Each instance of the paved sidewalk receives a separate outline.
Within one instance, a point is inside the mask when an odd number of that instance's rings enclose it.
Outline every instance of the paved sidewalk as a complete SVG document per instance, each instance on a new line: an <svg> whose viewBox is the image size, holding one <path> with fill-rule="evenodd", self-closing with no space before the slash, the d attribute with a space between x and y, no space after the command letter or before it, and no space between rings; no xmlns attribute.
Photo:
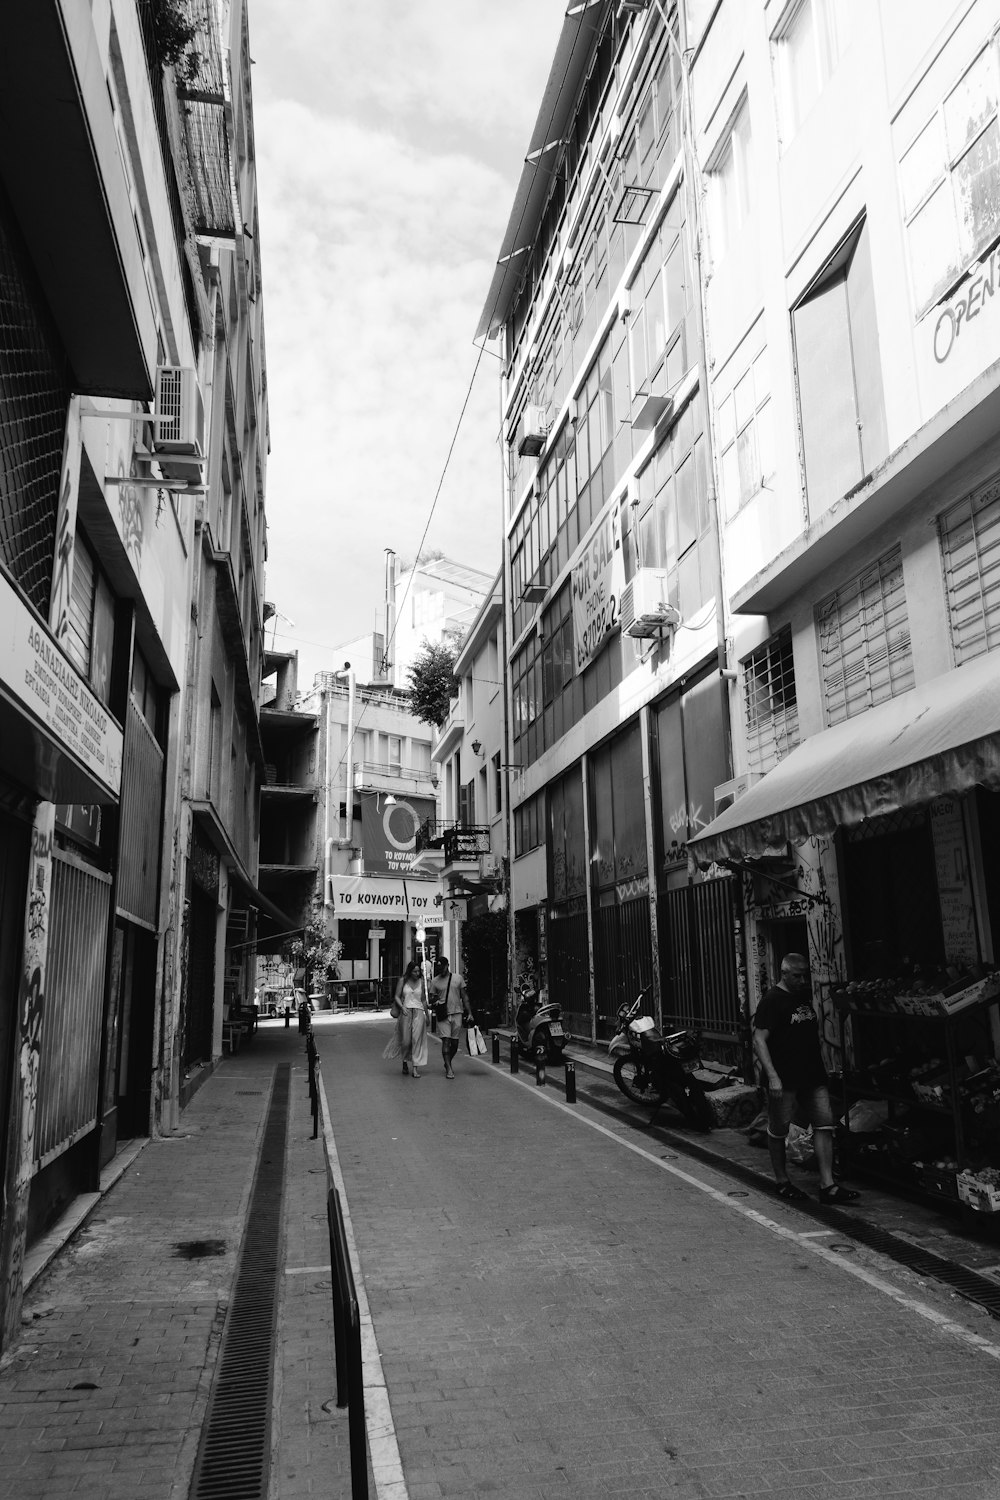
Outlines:
<svg viewBox="0 0 1000 1500"><path fill-rule="evenodd" d="M0 1500L71 1495L83 1500L176 1500L187 1496L228 1303L276 1066L293 1067L287 1153L284 1274L279 1309L280 1340L273 1428L272 1495L287 1500L321 1494L331 1500L350 1494L345 1413L321 1408L335 1393L323 1140L312 1140L303 1044L295 1029L262 1026L251 1044L221 1063L184 1111L177 1134L148 1142L25 1296L23 1340L0 1363Z"/></svg>

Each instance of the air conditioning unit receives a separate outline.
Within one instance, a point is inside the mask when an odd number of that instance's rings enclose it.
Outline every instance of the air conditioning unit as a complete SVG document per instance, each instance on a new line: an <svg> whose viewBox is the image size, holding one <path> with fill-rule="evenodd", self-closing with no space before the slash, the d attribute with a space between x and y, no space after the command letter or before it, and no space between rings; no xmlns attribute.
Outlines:
<svg viewBox="0 0 1000 1500"><path fill-rule="evenodd" d="M737 800L759 779L757 774L748 772L714 787L714 815L718 816Z"/></svg>
<svg viewBox="0 0 1000 1500"><path fill-rule="evenodd" d="M543 449L547 434L547 427L545 407L530 405L525 408L518 427L517 451L520 456L537 457Z"/></svg>
<svg viewBox="0 0 1000 1500"><path fill-rule="evenodd" d="M481 855L479 861L480 878L484 880L500 878L501 870L501 861L498 855L492 853Z"/></svg>
<svg viewBox="0 0 1000 1500"><path fill-rule="evenodd" d="M656 636L668 629L675 628L680 622L680 612L667 601L667 571L641 567L621 592L621 625L624 633L638 639Z"/></svg>
<svg viewBox="0 0 1000 1500"><path fill-rule="evenodd" d="M162 366L157 369L155 395L155 418L153 448L167 477L190 477L192 462L204 459L204 409L201 393L195 369L187 367ZM176 476L169 474L170 457L189 460L176 466L181 472Z"/></svg>

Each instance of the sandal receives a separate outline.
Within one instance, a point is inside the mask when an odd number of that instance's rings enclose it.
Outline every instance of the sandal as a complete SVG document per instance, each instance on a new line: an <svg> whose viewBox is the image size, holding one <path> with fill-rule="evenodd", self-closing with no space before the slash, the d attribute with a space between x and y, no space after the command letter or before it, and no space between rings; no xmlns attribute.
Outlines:
<svg viewBox="0 0 1000 1500"><path fill-rule="evenodd" d="M860 1195L858 1191L847 1188L839 1183L835 1183L828 1187L820 1187L819 1192L819 1199L821 1203L830 1204L839 1204L857 1200Z"/></svg>
<svg viewBox="0 0 1000 1500"><path fill-rule="evenodd" d="M790 1181L787 1180L777 1185L777 1196L786 1201L803 1201L807 1198L806 1194Z"/></svg>

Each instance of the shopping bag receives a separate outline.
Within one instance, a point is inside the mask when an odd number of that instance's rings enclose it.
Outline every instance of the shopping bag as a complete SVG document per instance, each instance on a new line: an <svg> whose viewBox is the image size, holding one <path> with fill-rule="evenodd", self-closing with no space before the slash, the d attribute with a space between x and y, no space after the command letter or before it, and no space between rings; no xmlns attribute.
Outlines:
<svg viewBox="0 0 1000 1500"><path fill-rule="evenodd" d="M470 1055L474 1056L487 1054L487 1045L480 1029L477 1025L471 1025L467 1032L467 1047Z"/></svg>

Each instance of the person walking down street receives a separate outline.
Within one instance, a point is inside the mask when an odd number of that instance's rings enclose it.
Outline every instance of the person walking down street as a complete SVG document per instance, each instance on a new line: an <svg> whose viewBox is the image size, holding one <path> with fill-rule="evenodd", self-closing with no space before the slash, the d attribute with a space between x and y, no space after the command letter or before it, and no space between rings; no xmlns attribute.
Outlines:
<svg viewBox="0 0 1000 1500"><path fill-rule="evenodd" d="M453 1079L455 1075L452 1066L453 1060L458 1051L463 1024L474 1024L474 1018L469 1007L468 993L463 975L451 973L449 960L442 956L438 962L436 975L431 986L431 999L437 1022L437 1032L442 1044L442 1055L446 1079Z"/></svg>
<svg viewBox="0 0 1000 1500"><path fill-rule="evenodd" d="M402 1056L402 1072L416 1078L420 1076L419 1068L426 1066L428 1057L427 1034L428 1013L426 989L419 962L412 961L396 986L395 999L400 1008L394 1035L384 1052L384 1056Z"/></svg>
<svg viewBox="0 0 1000 1500"><path fill-rule="evenodd" d="M794 1117L812 1125L814 1147L820 1175L819 1199L822 1203L839 1204L855 1200L860 1194L835 1181L833 1173L833 1134L835 1126L828 1086L828 1078L821 1053L818 1022L811 997L808 961L802 954L788 953L782 961L778 984L765 992L754 1015L754 1049L768 1084L768 1146L779 1197L789 1201L803 1200L807 1195L788 1179L785 1141Z"/></svg>

